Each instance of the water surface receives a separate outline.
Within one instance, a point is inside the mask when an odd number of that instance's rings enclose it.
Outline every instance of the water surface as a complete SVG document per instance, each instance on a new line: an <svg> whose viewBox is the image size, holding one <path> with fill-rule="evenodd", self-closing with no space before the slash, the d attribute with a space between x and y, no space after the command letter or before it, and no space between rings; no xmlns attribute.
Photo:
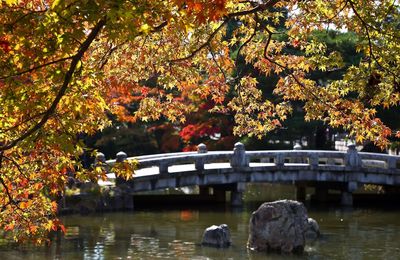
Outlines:
<svg viewBox="0 0 400 260"><path fill-rule="evenodd" d="M283 256L260 253L247 252L246 245L248 234L248 223L251 212L259 206L260 202L248 202L243 209L237 210L222 206L190 207L186 208L172 205L163 209L151 210L142 209L135 212L125 212L98 214L92 214L87 216L71 215L62 218L67 228L66 236L58 240L54 240L48 248L17 247L9 245L0 246L0 259L178 259L400 259L400 210L368 207L350 209L346 209L335 206L328 206L324 208L308 208L309 215L318 221L323 235L318 241L308 244L306 248L306 254L302 256ZM233 247L226 249L221 249L202 247L199 243L205 228L214 224L228 224L232 235ZM253 195L247 193L247 199Z"/></svg>

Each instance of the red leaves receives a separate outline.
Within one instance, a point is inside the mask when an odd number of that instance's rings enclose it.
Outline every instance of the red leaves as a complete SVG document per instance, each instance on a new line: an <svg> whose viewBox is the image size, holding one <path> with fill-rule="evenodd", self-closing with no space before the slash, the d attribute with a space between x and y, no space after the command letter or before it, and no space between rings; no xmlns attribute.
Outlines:
<svg viewBox="0 0 400 260"><path fill-rule="evenodd" d="M65 234L66 230L65 226L61 224L60 223L59 227L61 231Z"/></svg>
<svg viewBox="0 0 400 260"><path fill-rule="evenodd" d="M189 145L185 146L182 150L184 152L188 152L195 151L197 150L197 146L195 145Z"/></svg>
<svg viewBox="0 0 400 260"><path fill-rule="evenodd" d="M179 134L183 140L187 142L194 138L199 138L212 135L220 132L220 128L210 125L206 122L205 123L195 124L190 124L186 126L181 130Z"/></svg>
<svg viewBox="0 0 400 260"><path fill-rule="evenodd" d="M4 38L2 37L0 37L0 49L4 50L2 51L6 53L7 53L11 51L11 49L10 42Z"/></svg>
<svg viewBox="0 0 400 260"><path fill-rule="evenodd" d="M49 221L48 226L50 231L51 230L55 231L59 230L63 232L65 235L66 229L64 225L63 225L59 219L57 219Z"/></svg>

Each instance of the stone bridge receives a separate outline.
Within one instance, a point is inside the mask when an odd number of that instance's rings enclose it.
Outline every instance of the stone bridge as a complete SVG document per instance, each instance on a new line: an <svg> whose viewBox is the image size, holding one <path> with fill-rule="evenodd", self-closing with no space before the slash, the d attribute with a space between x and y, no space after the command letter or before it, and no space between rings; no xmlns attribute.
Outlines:
<svg viewBox="0 0 400 260"><path fill-rule="evenodd" d="M263 182L268 183L284 183L296 185L296 191L297 199L304 200L306 193L306 187L315 187L317 198L322 199L326 197L329 189L341 190L341 201L343 205L352 205L353 201L352 193L364 184L371 184L387 186L400 186L400 157L384 154L357 152L355 145L349 145L347 152L302 150L300 146L291 150L247 151L242 143L236 143L233 151L207 151L205 144L199 144L197 152L189 152L149 155L128 158L124 152L117 153L117 159L105 161L104 155L99 154L96 160L105 162L111 166L116 162L135 159L139 161L139 169L136 170L132 179L128 181L116 180L117 186L121 184L128 188L130 195L139 192L190 186L199 186L200 194L212 194L221 200L225 198L225 192L230 191L231 205L242 205L242 195L247 183ZM108 175L110 179L116 178L112 173Z"/></svg>

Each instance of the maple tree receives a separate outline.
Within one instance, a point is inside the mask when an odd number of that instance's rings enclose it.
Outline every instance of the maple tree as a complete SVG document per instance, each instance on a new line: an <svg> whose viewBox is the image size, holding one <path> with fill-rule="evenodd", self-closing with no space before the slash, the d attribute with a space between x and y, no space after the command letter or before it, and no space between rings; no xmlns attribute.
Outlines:
<svg viewBox="0 0 400 260"><path fill-rule="evenodd" d="M130 122L157 120L163 118L173 122L185 123L185 115L198 110L197 104L204 100L215 102L212 112L233 114L235 119L234 133L238 135L246 134L261 137L280 126L291 112L291 101L304 101L305 120L321 120L332 127L342 127L359 141L370 140L382 147L387 145L389 136L396 133L375 116L377 107L389 108L397 106L400 100L399 62L400 58L399 2L395 0L366 1L362 0L334 0L330 1L274 0L257 1L227 0L168 0L164 1L120 0L75 1L69 0L4 0L0 4L0 139L0 227L11 232L16 240L33 239L40 243L48 231L63 228L55 216L57 206L55 202L62 193L68 173L72 172L81 180L90 179L91 173L80 167L79 156L85 149L77 134L92 134L110 124L105 112L112 113L122 120ZM356 66L345 67L340 53L327 50L326 45L311 34L316 30L323 30L329 27L351 31L357 36L357 49L365 55ZM261 73L279 77L273 93L281 98L278 103L265 98L256 79L250 75L233 76L239 55ZM342 78L320 84L308 76L313 71L332 71L345 70ZM288 49L298 49L303 55L291 54ZM230 46L238 46L236 53L230 53ZM228 23L237 23L234 28L227 29ZM228 98L228 93L235 93Z"/></svg>
<svg viewBox="0 0 400 260"><path fill-rule="evenodd" d="M228 114L209 113L209 111L215 107L215 103L211 101L205 100L206 101L197 105L197 111L186 116L186 122L179 127L179 135L184 145L182 151L196 151L198 144L202 143L206 144L208 150L231 150L237 138L232 135L233 120L232 115Z"/></svg>

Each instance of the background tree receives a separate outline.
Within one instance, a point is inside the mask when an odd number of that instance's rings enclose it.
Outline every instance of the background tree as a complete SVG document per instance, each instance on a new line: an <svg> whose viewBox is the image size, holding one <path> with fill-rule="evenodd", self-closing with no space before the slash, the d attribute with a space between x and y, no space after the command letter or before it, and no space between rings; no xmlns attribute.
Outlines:
<svg viewBox="0 0 400 260"><path fill-rule="evenodd" d="M342 127L359 141L369 140L382 147L387 145L392 132L376 115L377 108L397 107L400 99L399 86L399 2L391 0L371 1L355 0L309 1L287 0L247 1L231 0L198 0L136 1L7 0L0 3L0 98L2 106L0 112L0 227L13 232L16 240L32 238L39 242L49 230L62 228L55 218L57 196L62 192L68 172L74 172L81 179L89 178L79 163L79 157L85 148L77 136L93 134L110 124L106 111L127 122L158 120L186 123L185 115L197 110L196 104L206 100L216 103L211 112L234 114L234 134L262 137L268 132L281 127L283 122L291 113L294 102L302 101L306 120L320 120L331 127ZM357 40L357 49L365 56L357 65L346 68L341 54L328 51L327 44L312 36L314 30L322 30L332 26L353 32ZM231 78L237 61L230 54L230 46L239 46L236 57L242 57L262 74L276 76L277 82L272 92L280 98L272 100L266 98L257 79L250 74ZM312 72L338 70L344 69L343 78L322 83L312 78ZM287 53L288 48L304 52L303 56ZM227 25L233 22L238 24L227 36Z"/></svg>

